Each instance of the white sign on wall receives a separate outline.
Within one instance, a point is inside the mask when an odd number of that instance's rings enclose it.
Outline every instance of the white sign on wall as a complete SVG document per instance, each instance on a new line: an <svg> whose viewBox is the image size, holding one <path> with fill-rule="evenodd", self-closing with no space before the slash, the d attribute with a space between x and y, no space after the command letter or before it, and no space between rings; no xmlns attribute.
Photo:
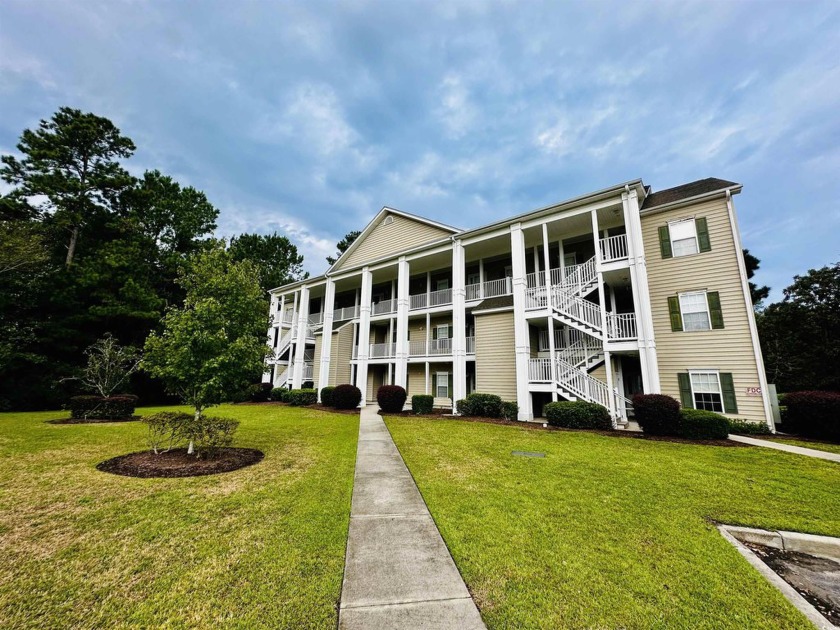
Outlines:
<svg viewBox="0 0 840 630"><path fill-rule="evenodd" d="M759 387L747 387L746 390L746 395L749 396L761 396L762 394L762 389Z"/></svg>

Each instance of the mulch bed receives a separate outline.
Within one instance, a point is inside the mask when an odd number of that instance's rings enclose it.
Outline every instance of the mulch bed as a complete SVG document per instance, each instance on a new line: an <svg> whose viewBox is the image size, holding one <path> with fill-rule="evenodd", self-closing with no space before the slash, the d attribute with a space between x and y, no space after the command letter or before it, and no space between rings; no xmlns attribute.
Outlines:
<svg viewBox="0 0 840 630"><path fill-rule="evenodd" d="M264 458L264 453L254 448L221 448L213 458L198 459L193 455L187 455L186 448L174 449L168 452L162 452L156 455L150 451L137 452L109 459L98 464L96 468L101 471L119 475L143 478L174 478L200 476L229 472L258 463Z"/></svg>
<svg viewBox="0 0 840 630"><path fill-rule="evenodd" d="M359 415L359 408L348 410L338 409L318 404L311 405L301 406L297 408L302 408L313 409L333 413L351 415ZM252 402L234 403L237 405L268 406L276 406L291 407L290 403L275 401L267 401L265 402Z"/></svg>
<svg viewBox="0 0 840 630"><path fill-rule="evenodd" d="M88 419L66 418L50 420L44 421L51 424L65 425L76 424L93 424L116 423L136 421L140 420L142 416L136 415L132 416L114 419Z"/></svg>
<svg viewBox="0 0 840 630"><path fill-rule="evenodd" d="M550 426L543 427L541 423L516 421L497 418L456 416L440 414L414 414L408 411L384 414L379 410L381 415L442 420L455 420L467 422L476 422L516 427L521 428L545 431L578 432L590 433L612 437L627 438L652 441L670 442L694 445L706 445L739 448L755 448L750 445L728 440L693 440L676 437L651 435L633 431L616 430L572 429Z"/></svg>

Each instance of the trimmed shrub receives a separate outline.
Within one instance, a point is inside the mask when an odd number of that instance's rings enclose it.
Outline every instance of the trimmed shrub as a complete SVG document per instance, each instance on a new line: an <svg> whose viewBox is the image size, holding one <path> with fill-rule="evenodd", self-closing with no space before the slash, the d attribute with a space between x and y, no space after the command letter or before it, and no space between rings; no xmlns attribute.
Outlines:
<svg viewBox="0 0 840 630"><path fill-rule="evenodd" d="M836 441L840 441L840 392L809 391L785 393L784 401L786 408L783 425L786 432L795 433L803 436Z"/></svg>
<svg viewBox="0 0 840 630"><path fill-rule="evenodd" d="M272 401L281 402L285 402L286 394L289 390L283 386L278 388L273 388L271 391L270 397Z"/></svg>
<svg viewBox="0 0 840 630"><path fill-rule="evenodd" d="M317 400L317 391L314 389L293 389L288 392L287 399L288 403L293 406L306 406L316 404Z"/></svg>
<svg viewBox="0 0 840 630"><path fill-rule="evenodd" d="M767 435L771 433L769 427L764 422L755 422L737 419L729 419L729 433L737 434L758 435Z"/></svg>
<svg viewBox="0 0 840 630"><path fill-rule="evenodd" d="M496 418L501 417L502 413L502 401L500 397L492 394L472 393L463 399L456 402L456 409L461 415L470 416Z"/></svg>
<svg viewBox="0 0 840 630"><path fill-rule="evenodd" d="M403 387L395 385L383 385L377 391L377 401L381 410L387 413L398 413L403 411L407 395L406 391Z"/></svg>
<svg viewBox="0 0 840 630"><path fill-rule="evenodd" d="M91 419L95 420L118 419L133 416L138 397L130 394L125 394L110 397L90 396L75 396L70 399L70 405L71 417L75 419Z"/></svg>
<svg viewBox="0 0 840 630"><path fill-rule="evenodd" d="M186 438L194 442L195 450L198 457L215 455L218 449L230 446L233 441L233 435L239 425L239 421L231 418L208 416L202 416L198 421L192 420L188 425Z"/></svg>
<svg viewBox="0 0 840 630"><path fill-rule="evenodd" d="M304 381L302 384L301 388L304 389L314 389L314 381L310 380L308 381Z"/></svg>
<svg viewBox="0 0 840 630"><path fill-rule="evenodd" d="M692 409L681 409L680 414L680 420L676 435L681 438L702 440L707 439L727 439L730 426L728 419L722 415L711 411Z"/></svg>
<svg viewBox="0 0 840 630"><path fill-rule="evenodd" d="M250 386L249 389L249 397L252 402L268 402L272 389L271 383L258 383Z"/></svg>
<svg viewBox="0 0 840 630"><path fill-rule="evenodd" d="M608 409L596 404L580 401L570 402L569 401L547 403L544 407L543 412L549 424L553 426L576 429L612 429L612 423Z"/></svg>
<svg viewBox="0 0 840 630"><path fill-rule="evenodd" d="M412 413L417 414L433 414L434 397L431 395L413 395L411 400L412 402Z"/></svg>
<svg viewBox="0 0 840 630"><path fill-rule="evenodd" d="M141 418L148 428L148 440L150 448L156 453L183 446L192 440L197 457L212 456L221 448L230 446L235 432L239 425L239 421L228 418L209 416L201 416L197 420L193 414L178 412L161 412Z"/></svg>
<svg viewBox="0 0 840 630"><path fill-rule="evenodd" d="M152 451L156 454L160 451L167 451L176 447L185 440L185 429L194 419L193 415L182 412L165 411L142 417L141 421L148 427L148 442Z"/></svg>
<svg viewBox="0 0 840 630"><path fill-rule="evenodd" d="M671 397L658 394L635 394L632 400L635 420L646 433L654 435L677 435L678 428L680 421L680 406L678 401Z"/></svg>
<svg viewBox="0 0 840 630"><path fill-rule="evenodd" d="M337 409L347 410L354 409L359 405L362 397L361 391L355 386L348 384L343 384L335 387L332 395L333 407Z"/></svg>
<svg viewBox="0 0 840 630"><path fill-rule="evenodd" d="M508 420L516 420L518 417L519 408L517 402L505 401L502 405L501 413L502 417Z"/></svg>
<svg viewBox="0 0 840 630"><path fill-rule="evenodd" d="M321 402L324 406L333 407L333 394L335 387L326 386L320 389Z"/></svg>

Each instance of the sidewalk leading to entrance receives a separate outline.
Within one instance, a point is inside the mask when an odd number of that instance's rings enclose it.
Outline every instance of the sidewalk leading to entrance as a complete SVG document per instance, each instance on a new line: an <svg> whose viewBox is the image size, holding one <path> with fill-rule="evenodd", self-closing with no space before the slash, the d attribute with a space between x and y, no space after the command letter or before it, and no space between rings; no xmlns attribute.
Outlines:
<svg viewBox="0 0 840 630"><path fill-rule="evenodd" d="M729 435L730 440L750 445L764 447L797 454L840 463L840 454L814 449L806 448L773 441L753 438L737 435Z"/></svg>
<svg viewBox="0 0 840 630"><path fill-rule="evenodd" d="M462 630L485 629L480 615L460 575L420 494L375 406L369 405L361 410L360 428L344 579L339 614L339 628L346 630L389 628L458 628Z"/></svg>

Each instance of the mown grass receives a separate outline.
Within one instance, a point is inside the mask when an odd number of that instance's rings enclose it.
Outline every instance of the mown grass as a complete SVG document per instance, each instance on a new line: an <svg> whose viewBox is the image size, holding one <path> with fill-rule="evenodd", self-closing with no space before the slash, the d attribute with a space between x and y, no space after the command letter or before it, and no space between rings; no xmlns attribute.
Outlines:
<svg viewBox="0 0 840 630"><path fill-rule="evenodd" d="M255 466L219 475L181 479L141 479L116 476L97 471L94 466L104 459L145 448L143 424L51 425L43 421L62 415L55 412L0 414L0 628L118 628L131 627L332 628L336 625L349 516L359 418L289 407L229 406L211 410L215 414L235 417L241 421L234 445L262 449L266 458Z"/></svg>
<svg viewBox="0 0 840 630"><path fill-rule="evenodd" d="M390 417L386 422L461 572L490 628L809 628L809 623L720 536L711 521L840 536L840 465L761 448L730 448L647 441L582 432L550 432L471 422ZM543 452L546 458L513 457L513 450Z"/></svg>

